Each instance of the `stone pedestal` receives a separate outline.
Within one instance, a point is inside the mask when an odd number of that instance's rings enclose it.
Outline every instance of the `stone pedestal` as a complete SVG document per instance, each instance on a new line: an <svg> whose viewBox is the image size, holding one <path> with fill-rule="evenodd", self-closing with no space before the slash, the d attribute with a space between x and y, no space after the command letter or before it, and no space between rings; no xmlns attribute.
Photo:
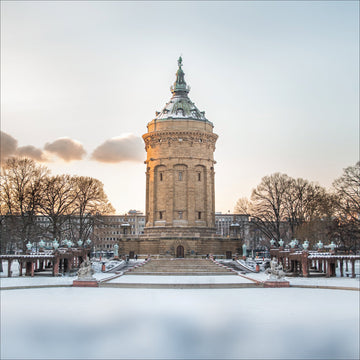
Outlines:
<svg viewBox="0 0 360 360"><path fill-rule="evenodd" d="M94 278L87 280L83 279L79 280L74 280L73 282L73 286L76 287L98 287L98 281Z"/></svg>
<svg viewBox="0 0 360 360"><path fill-rule="evenodd" d="M284 281L268 280L263 283L265 288L277 288L286 287L290 287L290 282L288 281Z"/></svg>

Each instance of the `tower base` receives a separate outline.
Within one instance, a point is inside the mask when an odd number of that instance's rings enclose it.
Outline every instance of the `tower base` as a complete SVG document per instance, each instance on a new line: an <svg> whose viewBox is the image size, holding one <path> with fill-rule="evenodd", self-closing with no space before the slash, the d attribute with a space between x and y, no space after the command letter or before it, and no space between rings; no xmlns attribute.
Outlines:
<svg viewBox="0 0 360 360"><path fill-rule="evenodd" d="M119 246L119 254L141 254L167 256L180 258L185 257L192 257L208 255L222 255L230 259L242 253L243 240L235 238L225 238L217 236L206 236L195 232L191 233L186 230L186 233L182 232L171 234L166 232L155 234L146 234L134 239L130 238L121 240Z"/></svg>

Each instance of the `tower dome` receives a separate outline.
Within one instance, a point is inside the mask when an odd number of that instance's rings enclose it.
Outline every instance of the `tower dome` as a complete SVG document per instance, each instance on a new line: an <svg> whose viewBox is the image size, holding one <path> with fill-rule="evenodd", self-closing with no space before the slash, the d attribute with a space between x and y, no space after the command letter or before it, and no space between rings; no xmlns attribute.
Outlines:
<svg viewBox="0 0 360 360"><path fill-rule="evenodd" d="M161 112L156 112L155 120L159 121L163 120L182 119L193 120L198 121L202 121L210 123L205 116L205 112L198 109L188 96L188 94L190 91L190 87L186 83L184 77L185 74L182 69L182 59L183 58L179 57L178 62L178 69L176 73L176 79L173 85L170 89L173 95L168 103L164 107Z"/></svg>

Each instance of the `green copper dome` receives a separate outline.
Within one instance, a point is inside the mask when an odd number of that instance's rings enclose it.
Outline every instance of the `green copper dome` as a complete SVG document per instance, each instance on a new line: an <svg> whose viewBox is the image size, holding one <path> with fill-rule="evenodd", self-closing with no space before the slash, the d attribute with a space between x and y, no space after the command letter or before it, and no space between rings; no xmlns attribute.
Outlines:
<svg viewBox="0 0 360 360"><path fill-rule="evenodd" d="M178 69L176 73L176 79L171 89L173 95L169 102L165 106L161 112L156 112L156 116L155 120L168 120L177 119L192 120L209 122L205 117L205 112L198 109L193 102L189 99L188 95L190 88L186 83L184 77L184 73L182 69L182 59L183 58L179 57L178 62Z"/></svg>

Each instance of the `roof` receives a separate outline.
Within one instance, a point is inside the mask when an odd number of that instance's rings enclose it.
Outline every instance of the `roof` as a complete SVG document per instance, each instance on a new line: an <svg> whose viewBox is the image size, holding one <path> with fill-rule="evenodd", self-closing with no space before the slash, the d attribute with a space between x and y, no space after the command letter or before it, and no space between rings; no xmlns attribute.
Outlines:
<svg viewBox="0 0 360 360"><path fill-rule="evenodd" d="M185 74L182 69L182 60L181 56L178 60L178 69L176 75L176 79L173 86L171 87L171 91L173 95L169 102L165 106L161 112L156 112L155 120L163 120L182 119L189 120L202 121L211 123L206 119L204 111L200 111L190 99L188 95L190 88L186 83L184 79Z"/></svg>

